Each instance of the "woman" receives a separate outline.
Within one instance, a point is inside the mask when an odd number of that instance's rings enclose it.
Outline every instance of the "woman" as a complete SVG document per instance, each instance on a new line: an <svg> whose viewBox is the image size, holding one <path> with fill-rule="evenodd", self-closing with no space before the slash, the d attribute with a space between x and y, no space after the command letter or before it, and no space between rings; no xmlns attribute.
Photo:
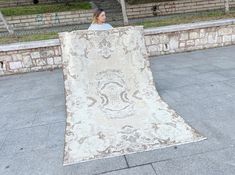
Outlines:
<svg viewBox="0 0 235 175"><path fill-rule="evenodd" d="M89 26L88 30L105 30L114 28L110 25L111 24L105 23L106 18L105 11L102 9L98 9L94 12L93 17L92 24Z"/></svg>

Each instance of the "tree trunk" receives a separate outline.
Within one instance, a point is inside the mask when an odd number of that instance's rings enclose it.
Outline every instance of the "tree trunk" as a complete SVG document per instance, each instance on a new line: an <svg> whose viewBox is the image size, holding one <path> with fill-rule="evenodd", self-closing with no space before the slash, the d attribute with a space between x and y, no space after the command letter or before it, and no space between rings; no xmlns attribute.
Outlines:
<svg viewBox="0 0 235 175"><path fill-rule="evenodd" d="M229 0L225 0L225 13L229 13Z"/></svg>

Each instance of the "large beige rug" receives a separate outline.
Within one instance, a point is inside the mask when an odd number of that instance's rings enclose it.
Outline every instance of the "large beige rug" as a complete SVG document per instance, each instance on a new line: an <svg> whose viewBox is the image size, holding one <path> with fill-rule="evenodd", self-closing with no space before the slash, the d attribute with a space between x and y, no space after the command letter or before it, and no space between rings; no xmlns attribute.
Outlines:
<svg viewBox="0 0 235 175"><path fill-rule="evenodd" d="M172 109L161 99L155 87L149 64L144 38L142 26L130 26L116 28L105 31L90 31L84 30L58 33L61 43L66 102L67 122L65 137L64 160L64 165L104 158L167 147L206 139L207 138L189 125Z"/></svg>

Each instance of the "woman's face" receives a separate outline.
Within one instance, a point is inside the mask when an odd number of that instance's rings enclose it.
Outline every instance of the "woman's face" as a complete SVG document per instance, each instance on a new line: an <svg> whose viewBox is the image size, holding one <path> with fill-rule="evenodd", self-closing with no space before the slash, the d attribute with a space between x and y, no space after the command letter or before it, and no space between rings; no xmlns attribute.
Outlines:
<svg viewBox="0 0 235 175"><path fill-rule="evenodd" d="M99 24L100 23L104 23L106 19L106 16L104 11L103 10L97 18Z"/></svg>

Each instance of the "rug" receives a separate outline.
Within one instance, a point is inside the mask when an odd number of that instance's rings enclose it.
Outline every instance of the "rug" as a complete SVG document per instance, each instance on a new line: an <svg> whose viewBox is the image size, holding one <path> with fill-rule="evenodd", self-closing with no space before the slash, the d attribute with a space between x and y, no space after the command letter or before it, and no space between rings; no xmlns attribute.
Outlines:
<svg viewBox="0 0 235 175"><path fill-rule="evenodd" d="M207 138L194 128L185 122L185 120L162 100L157 91L153 78L144 39L144 31L143 26L125 26L103 31L80 30L68 32L63 32L59 33L59 37L61 44L65 93L66 115L66 124L64 154L64 160L63 165L67 165L82 162L140 152L203 140Z"/></svg>

